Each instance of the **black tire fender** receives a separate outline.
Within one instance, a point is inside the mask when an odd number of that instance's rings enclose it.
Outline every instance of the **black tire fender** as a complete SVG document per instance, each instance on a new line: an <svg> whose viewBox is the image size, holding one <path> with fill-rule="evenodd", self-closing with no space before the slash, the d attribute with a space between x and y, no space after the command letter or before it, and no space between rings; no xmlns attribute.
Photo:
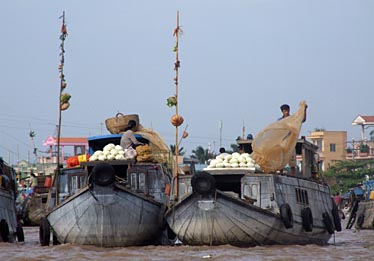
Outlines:
<svg viewBox="0 0 374 261"><path fill-rule="evenodd" d="M193 191L202 195L206 195L213 194L215 190L215 180L213 176L206 172L202 171L193 175L191 181L191 185L193 189Z"/></svg>
<svg viewBox="0 0 374 261"><path fill-rule="evenodd" d="M351 213L348 220L346 227L346 229L351 229L356 220L356 213Z"/></svg>
<svg viewBox="0 0 374 261"><path fill-rule="evenodd" d="M325 225L326 229L329 234L333 234L334 232L334 228L333 223L328 213L329 212L324 212L322 215L323 221Z"/></svg>
<svg viewBox="0 0 374 261"><path fill-rule="evenodd" d="M352 207L351 214L354 213L356 213L358 209L359 204L359 200L355 200Z"/></svg>
<svg viewBox="0 0 374 261"><path fill-rule="evenodd" d="M53 238L52 236L53 240L52 241L53 245L60 245L61 244L58 240L56 235L55 234L54 232L53 234Z"/></svg>
<svg viewBox="0 0 374 261"><path fill-rule="evenodd" d="M18 242L24 242L24 233L23 228L21 224L18 224L16 229L16 233Z"/></svg>
<svg viewBox="0 0 374 261"><path fill-rule="evenodd" d="M7 221L5 219L1 219L0 224L0 234L3 242L9 242L9 227Z"/></svg>
<svg viewBox="0 0 374 261"><path fill-rule="evenodd" d="M43 218L42 219L39 228L39 239L41 246L49 246L50 242L50 225L47 219L45 217Z"/></svg>
<svg viewBox="0 0 374 261"><path fill-rule="evenodd" d="M288 203L287 203L280 205L280 213L281 219L283 222L283 223L287 230L288 229L293 227L293 223L294 223L292 211Z"/></svg>
<svg viewBox="0 0 374 261"><path fill-rule="evenodd" d="M311 209L309 207L305 207L307 208L302 209L301 214L303 227L306 232L311 232L313 229L313 217Z"/></svg>
<svg viewBox="0 0 374 261"><path fill-rule="evenodd" d="M110 164L106 163L99 163L93 168L92 173L92 178L95 184L102 186L107 186L115 182L115 169Z"/></svg>
<svg viewBox="0 0 374 261"><path fill-rule="evenodd" d="M332 201L333 206L332 210L331 214L332 214L334 226L336 231L338 231L338 232L342 231L341 221L339 213L339 210L337 206L334 201L333 199Z"/></svg>
<svg viewBox="0 0 374 261"><path fill-rule="evenodd" d="M362 228L363 222L364 224L365 217L364 213L362 213L358 215L357 219L356 224L358 228Z"/></svg>

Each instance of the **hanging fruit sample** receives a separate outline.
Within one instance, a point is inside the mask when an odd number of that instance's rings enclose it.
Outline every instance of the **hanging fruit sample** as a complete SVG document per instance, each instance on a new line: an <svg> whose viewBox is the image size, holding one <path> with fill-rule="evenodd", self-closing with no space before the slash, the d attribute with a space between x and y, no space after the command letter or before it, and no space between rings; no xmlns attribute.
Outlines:
<svg viewBox="0 0 374 261"><path fill-rule="evenodd" d="M171 117L171 122L173 126L178 127L183 124L184 120L182 116L178 114L176 114Z"/></svg>

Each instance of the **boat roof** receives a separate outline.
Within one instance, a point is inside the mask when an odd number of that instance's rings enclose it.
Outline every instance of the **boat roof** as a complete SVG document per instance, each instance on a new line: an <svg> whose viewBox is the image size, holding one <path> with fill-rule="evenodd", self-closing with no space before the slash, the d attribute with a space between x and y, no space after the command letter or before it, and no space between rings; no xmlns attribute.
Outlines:
<svg viewBox="0 0 374 261"><path fill-rule="evenodd" d="M99 135L88 137L88 141L92 141L106 139L119 138L119 140L122 136L122 134L109 134L105 135ZM143 137L139 134L136 134L135 132L135 137L137 138L141 138Z"/></svg>
<svg viewBox="0 0 374 261"><path fill-rule="evenodd" d="M302 138L303 139L298 139L296 145L296 150L297 154L301 154L302 149L301 149L302 147L315 152L318 150L318 146ZM251 139L239 139L241 140L237 140L237 144L244 147L246 152L251 153L252 153L252 146L253 140Z"/></svg>

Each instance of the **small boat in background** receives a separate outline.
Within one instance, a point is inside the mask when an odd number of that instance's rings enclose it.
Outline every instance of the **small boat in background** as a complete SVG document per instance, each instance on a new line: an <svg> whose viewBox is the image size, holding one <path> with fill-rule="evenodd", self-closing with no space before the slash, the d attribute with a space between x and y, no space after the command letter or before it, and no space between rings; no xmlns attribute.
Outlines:
<svg viewBox="0 0 374 261"><path fill-rule="evenodd" d="M14 169L9 166L0 157L0 240L3 242L24 242L24 234L23 230L22 225L18 222L16 212L16 195L17 191L16 182L16 177Z"/></svg>
<svg viewBox="0 0 374 261"><path fill-rule="evenodd" d="M354 224L356 229L374 229L374 181L367 176L365 181L363 181L362 188L363 186L362 192L362 196L358 194L356 188L351 191L350 195L355 195L352 197L350 197L351 202L351 206L348 211L348 217L349 215L348 221L346 227L347 229L351 229ZM354 198L354 200L351 199Z"/></svg>

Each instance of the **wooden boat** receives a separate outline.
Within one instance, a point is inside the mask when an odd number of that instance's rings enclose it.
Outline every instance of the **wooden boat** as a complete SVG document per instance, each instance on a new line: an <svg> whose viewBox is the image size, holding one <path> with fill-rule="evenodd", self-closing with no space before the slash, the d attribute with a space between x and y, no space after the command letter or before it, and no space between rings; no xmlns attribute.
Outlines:
<svg viewBox="0 0 374 261"><path fill-rule="evenodd" d="M17 220L16 211L15 198L16 200L16 178L14 169L9 166L0 157L0 242L24 242L24 234L22 226Z"/></svg>
<svg viewBox="0 0 374 261"><path fill-rule="evenodd" d="M369 180L367 176L367 180L362 183L364 188L362 197L355 196L356 199L353 201L348 213L349 217L346 227L347 229L351 229L354 224L356 229L374 229L374 189L373 191L374 185L374 180ZM351 193L355 194L354 192Z"/></svg>
<svg viewBox="0 0 374 261"><path fill-rule="evenodd" d="M178 176L178 200L172 203L165 215L169 227L184 244L193 245L218 245L229 244L239 246L247 246L273 244L315 244L322 245L326 244L335 230L340 231L341 227L339 215L331 197L329 187L321 181L312 177L312 167L316 165L314 154L318 147L304 140L299 140L296 146L297 154L302 157L302 171L296 176L284 174L274 174L257 172L253 169L239 168L207 169L194 175ZM251 140L245 140L237 142L245 152L251 153Z"/></svg>
<svg viewBox="0 0 374 261"><path fill-rule="evenodd" d="M170 184L170 174L163 163L137 163L133 160L115 160L103 162L96 161L81 163L81 167L68 169L63 169L58 179L58 201L56 205L56 190L53 186L49 202L50 210L40 226L40 241L42 245L49 245L51 232L54 237L54 243L69 243L83 245L94 245L104 247L119 247L152 244L156 244L161 232L163 217L166 208L165 204L168 200L165 190ZM89 146L95 150L109 143L119 144L121 135L114 134L110 135L98 136L89 139Z"/></svg>
<svg viewBox="0 0 374 261"><path fill-rule="evenodd" d="M37 177L38 185L34 189L33 193L25 198L20 202L19 207L18 214L20 218L25 226L39 226L41 220L45 214L45 206L48 198L48 194L50 187L50 183L53 178L48 175L41 175Z"/></svg>

